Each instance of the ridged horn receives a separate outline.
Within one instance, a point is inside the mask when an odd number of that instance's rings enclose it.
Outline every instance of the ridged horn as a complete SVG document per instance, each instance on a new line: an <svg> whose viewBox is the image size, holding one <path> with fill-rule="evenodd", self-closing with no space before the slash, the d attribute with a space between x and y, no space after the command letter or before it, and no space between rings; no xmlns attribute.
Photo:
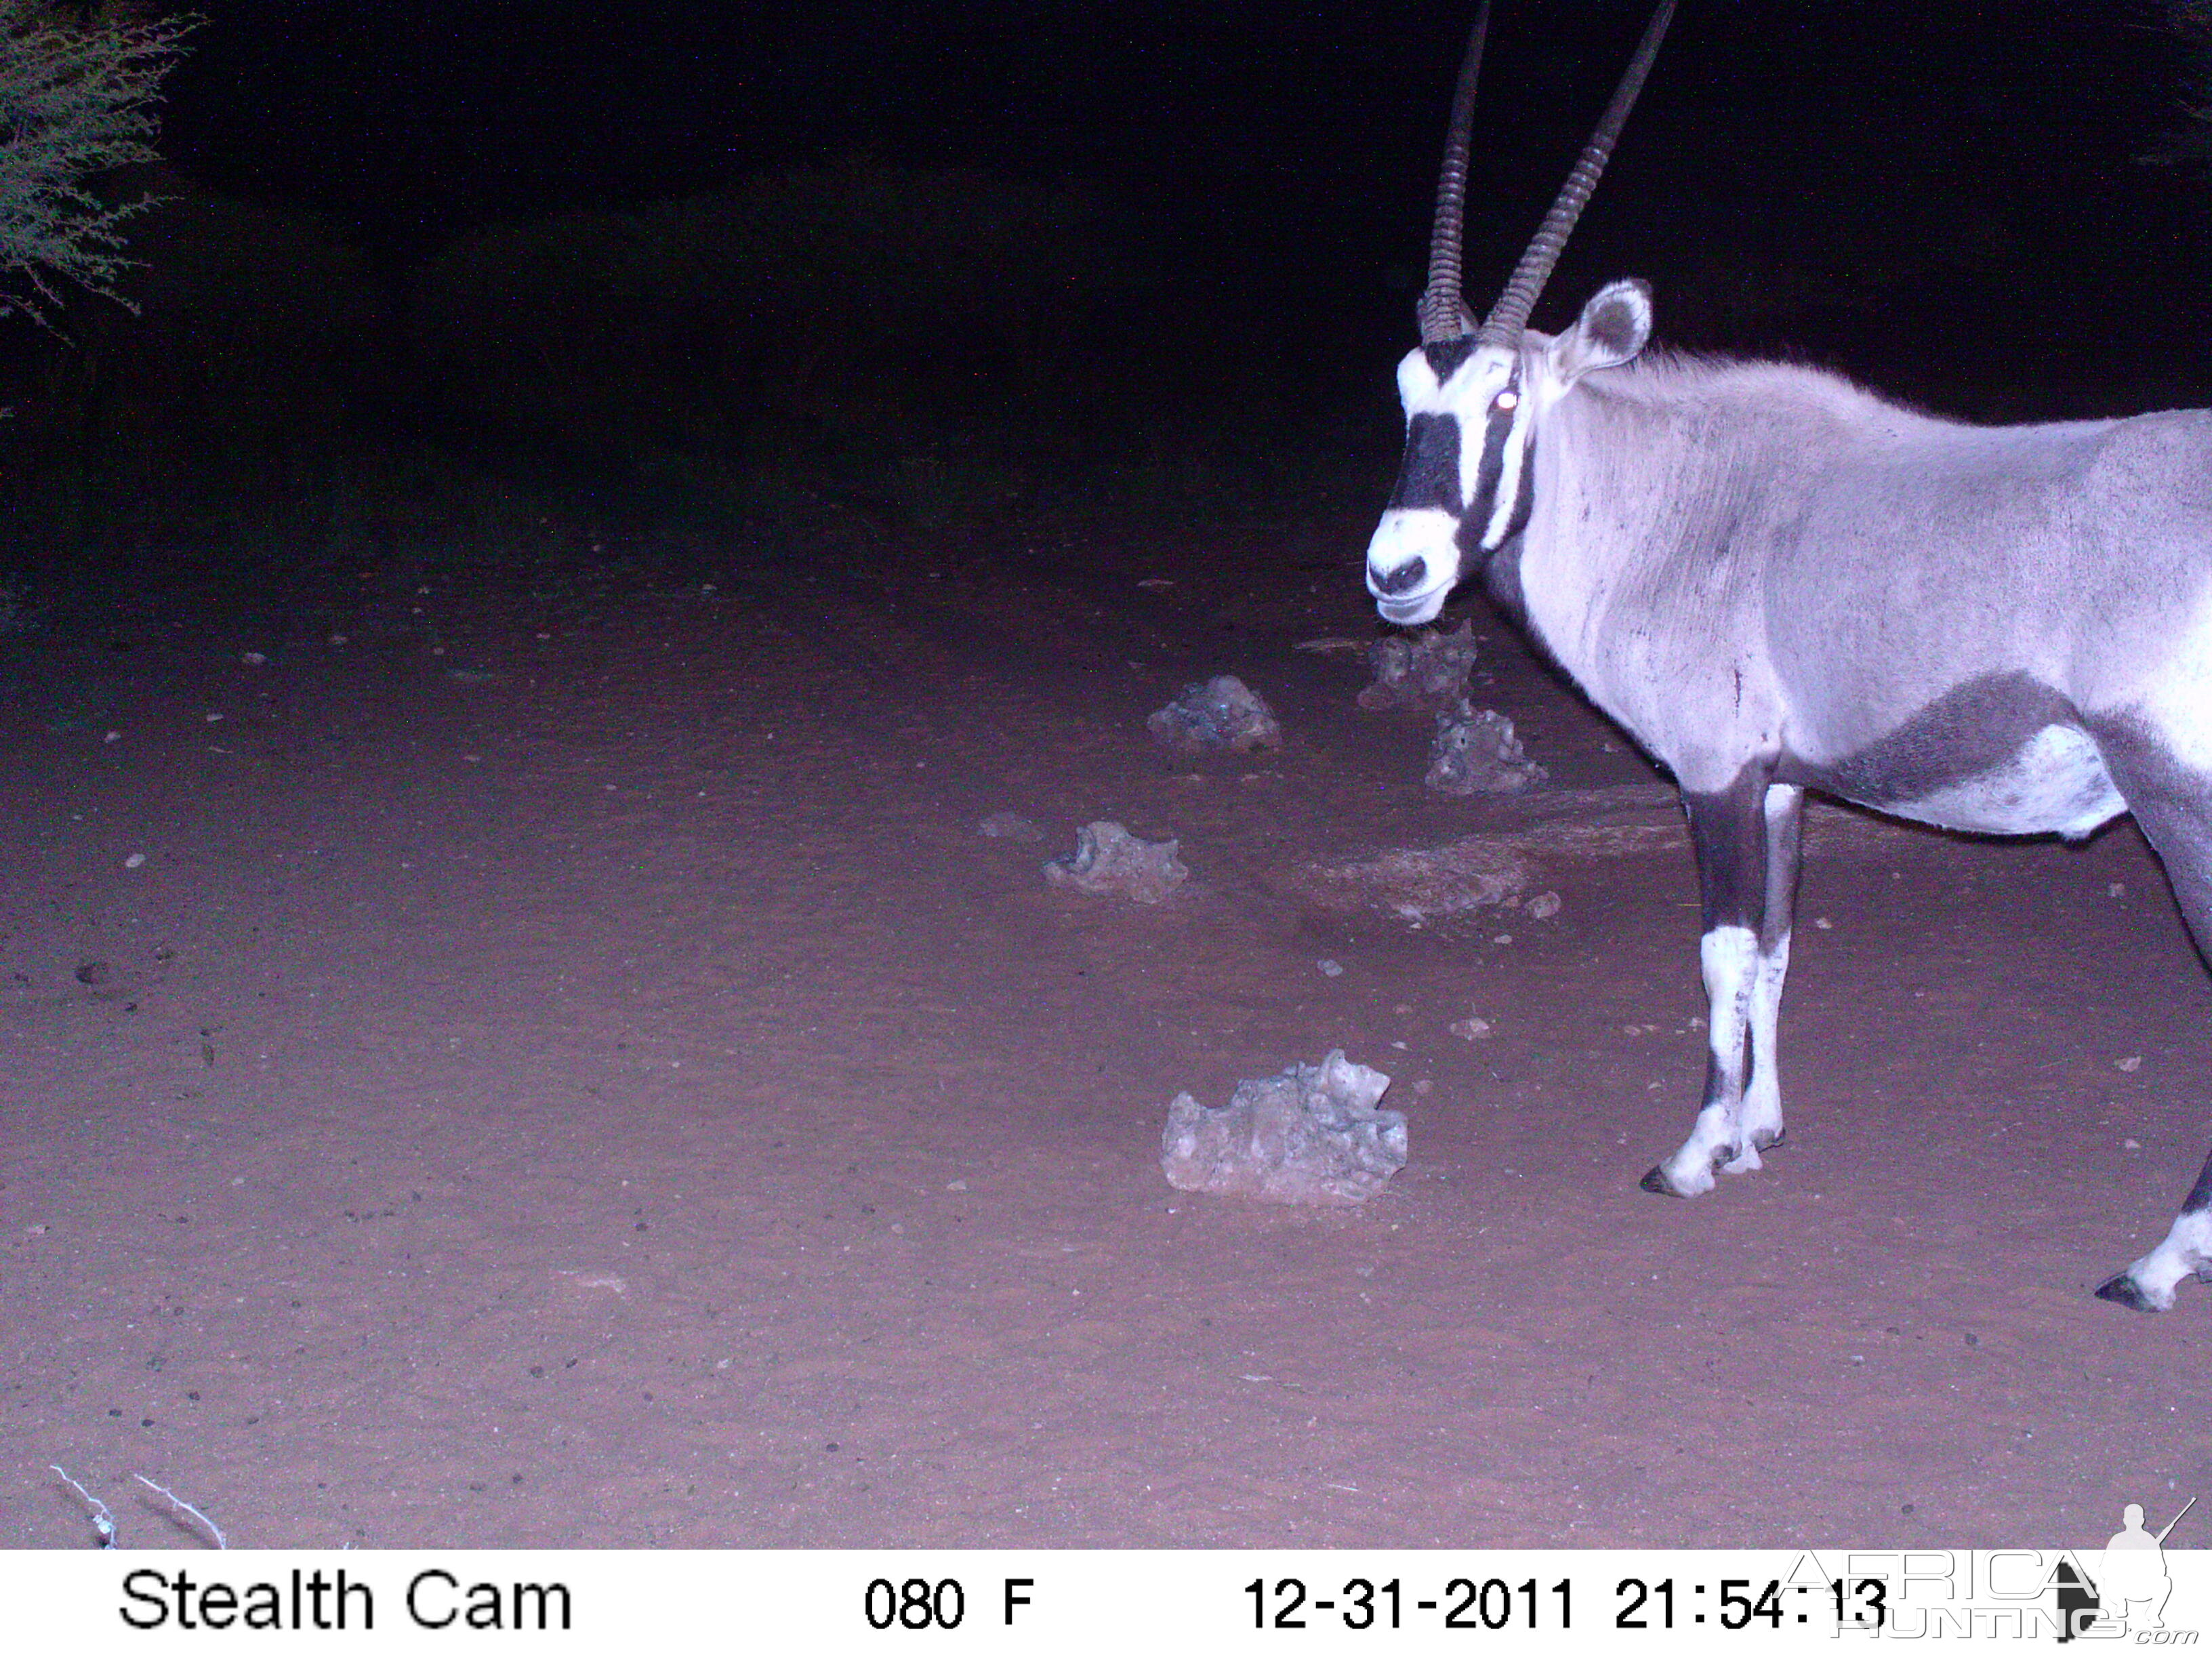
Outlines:
<svg viewBox="0 0 2212 1659"><path fill-rule="evenodd" d="M1465 199L1471 137L1472 115L1490 11L1490 0L1483 0L1472 28L1458 78L1438 185L1432 231L1427 283L1417 308L1423 344L1457 337L1468 331L1463 315L1462 267Z"/></svg>
<svg viewBox="0 0 2212 1659"><path fill-rule="evenodd" d="M1534 305L1613 151L1675 11L1675 0L1661 0L1632 59L1600 123L1493 309L1478 331L1482 343L1516 346L1526 326Z"/></svg>

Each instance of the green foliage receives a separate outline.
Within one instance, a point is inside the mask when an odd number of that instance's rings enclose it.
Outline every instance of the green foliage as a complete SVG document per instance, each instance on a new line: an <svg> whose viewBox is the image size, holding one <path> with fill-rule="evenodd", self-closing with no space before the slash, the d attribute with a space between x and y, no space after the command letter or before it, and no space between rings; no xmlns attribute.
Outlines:
<svg viewBox="0 0 2212 1659"><path fill-rule="evenodd" d="M197 20L187 18L142 21L112 5L86 11L41 0L0 0L0 298L40 322L61 305L63 283L117 299L116 282L125 268L123 223L151 205L150 197L112 203L94 191L93 184L118 168L155 161L154 102Z"/></svg>
<svg viewBox="0 0 2212 1659"><path fill-rule="evenodd" d="M19 445L104 449L151 466L168 457L270 458L329 447L348 420L357 397L365 354L390 334L383 304L360 258L309 214L179 189L161 198L140 222L135 240L144 261L119 276L117 295L130 308L82 315L66 342L49 333L9 341L0 374L19 401Z"/></svg>

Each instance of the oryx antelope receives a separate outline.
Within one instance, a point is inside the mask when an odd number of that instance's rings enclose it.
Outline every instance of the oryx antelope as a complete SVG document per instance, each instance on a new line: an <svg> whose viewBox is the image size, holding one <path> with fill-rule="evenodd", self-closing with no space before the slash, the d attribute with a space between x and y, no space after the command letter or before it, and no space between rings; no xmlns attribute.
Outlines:
<svg viewBox="0 0 2212 1659"><path fill-rule="evenodd" d="M1366 584L1390 623L1428 623L1459 582L1474 574L1590 696L1675 775L1687 811L1702 889L1702 973L1711 1006L1708 1084L1691 1134L1643 1181L1650 1191L1693 1196L1725 1172L1753 1170L1784 1132L1774 1054L1778 1009L1789 958L1803 794L1809 788L1924 823L1964 830L2080 838L2129 810L2161 856L2194 938L2212 951L2212 411L2177 411L2106 421L1980 428L1927 416L1802 366L1646 355L1653 305L1642 283L1609 283L1557 337L1526 327L1534 304L1619 135L1674 9L1661 4L1601 123L1497 304L1479 326L1461 297L1460 260L1472 103L1488 8L1485 0L1461 75L1442 173L1418 347L1397 371L1408 432L1399 480L1367 554ZM2166 1310L2188 1273L2212 1279L2212 1158L2165 1239L2096 1293L2137 1310Z"/></svg>

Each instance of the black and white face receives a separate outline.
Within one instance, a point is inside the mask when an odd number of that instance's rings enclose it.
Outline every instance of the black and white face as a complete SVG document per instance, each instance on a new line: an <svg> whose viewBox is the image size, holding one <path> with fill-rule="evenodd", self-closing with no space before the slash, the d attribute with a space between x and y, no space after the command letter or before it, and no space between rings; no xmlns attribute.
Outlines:
<svg viewBox="0 0 2212 1659"><path fill-rule="evenodd" d="M1527 525L1532 507L1534 444L1537 422L1589 372L1623 366L1644 349L1653 319L1649 290L1637 281L1609 283L1592 298L1574 325L1556 338L1525 331L1517 347L1480 343L1473 334L1417 348L1399 366L1398 383L1407 423L1407 444L1395 493L1369 547L1365 582L1384 620L1401 625L1423 624L1435 619L1453 589Z"/></svg>
<svg viewBox="0 0 2212 1659"><path fill-rule="evenodd" d="M1417 348L1400 363L1397 379L1407 421L1407 442L1395 492L1370 544L1365 581L1386 621L1409 625L1432 621L1459 580L1480 568L1483 556L1512 534L1522 497L1530 409L1520 349L1481 344L1471 335Z"/></svg>

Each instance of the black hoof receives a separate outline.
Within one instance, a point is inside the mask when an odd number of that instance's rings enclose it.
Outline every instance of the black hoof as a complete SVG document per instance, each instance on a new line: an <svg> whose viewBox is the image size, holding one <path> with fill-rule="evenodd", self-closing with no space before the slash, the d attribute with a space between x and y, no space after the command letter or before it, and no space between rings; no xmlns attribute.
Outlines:
<svg viewBox="0 0 2212 1659"><path fill-rule="evenodd" d="M1681 1196L1668 1181L1661 1167L1654 1166L1638 1182L1639 1188L1644 1192L1664 1196Z"/></svg>
<svg viewBox="0 0 2212 1659"><path fill-rule="evenodd" d="M1787 1131L1785 1127L1769 1133L1763 1131L1753 1134L1751 1138L1753 1147L1762 1152L1781 1146L1786 1139Z"/></svg>
<svg viewBox="0 0 2212 1659"><path fill-rule="evenodd" d="M2137 1311L2148 1313L2160 1311L2155 1305L2145 1298L2129 1274L2123 1273L2110 1279L2095 1289L2094 1295L2098 1297Z"/></svg>

